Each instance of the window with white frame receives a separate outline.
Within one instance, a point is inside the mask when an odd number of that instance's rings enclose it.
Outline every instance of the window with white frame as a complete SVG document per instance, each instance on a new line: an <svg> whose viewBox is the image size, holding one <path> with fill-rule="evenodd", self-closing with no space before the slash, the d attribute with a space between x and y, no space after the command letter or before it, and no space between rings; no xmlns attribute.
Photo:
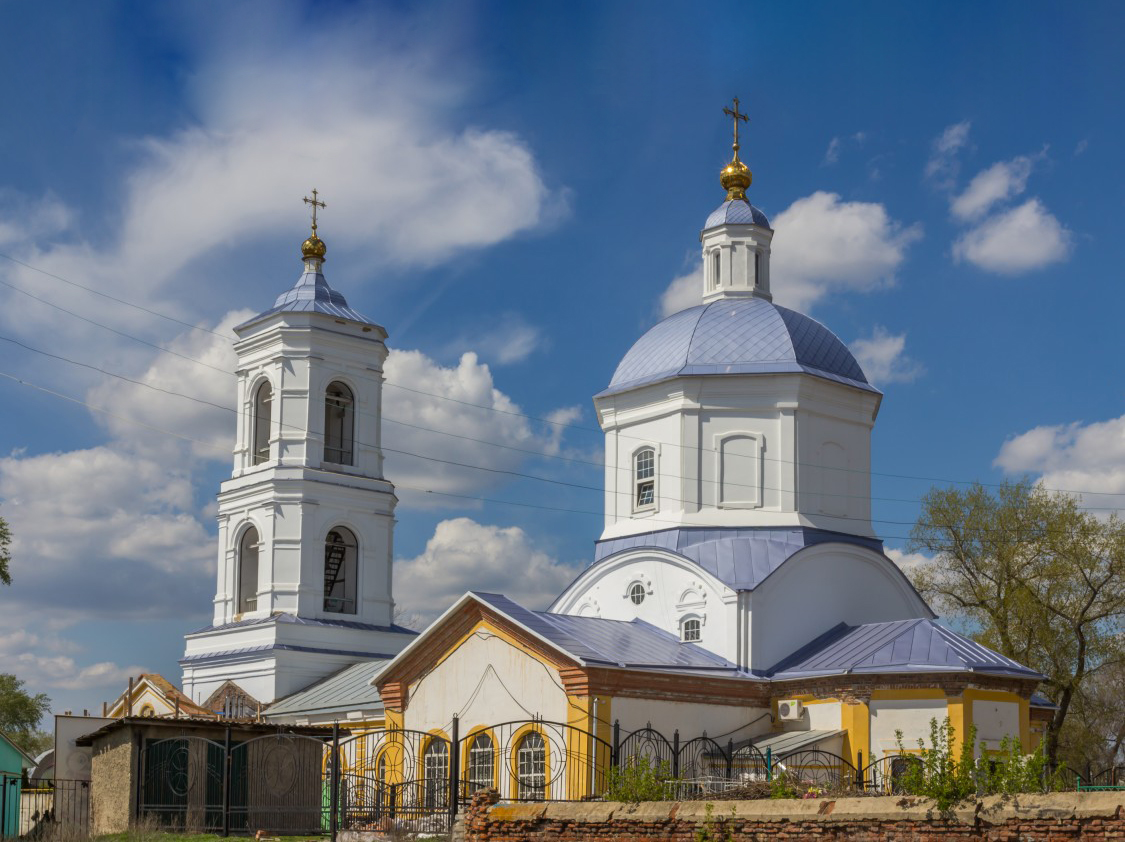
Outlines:
<svg viewBox="0 0 1125 842"><path fill-rule="evenodd" d="M719 287L721 284L721 249L714 249L712 258L713 266L712 279L713 287Z"/></svg>
<svg viewBox="0 0 1125 842"><path fill-rule="evenodd" d="M332 463L346 465L353 465L354 400L351 390L345 385L339 382L332 382L326 391L325 402L325 422L324 461Z"/></svg>
<svg viewBox="0 0 1125 842"><path fill-rule="evenodd" d="M494 763L495 751L492 738L487 734L476 735L470 745L468 756L468 778L470 794L494 787Z"/></svg>
<svg viewBox="0 0 1125 842"><path fill-rule="evenodd" d="M701 639L701 620L697 617L688 617L683 620L681 624L681 640L684 642L699 642Z"/></svg>
<svg viewBox="0 0 1125 842"><path fill-rule="evenodd" d="M342 527L336 527L328 533L325 544L324 583L324 612L353 614L357 613L356 598L358 545L354 535L351 531Z"/></svg>
<svg viewBox="0 0 1125 842"><path fill-rule="evenodd" d="M634 510L640 510L651 509L655 508L655 450L649 446L638 451L634 457Z"/></svg>
<svg viewBox="0 0 1125 842"><path fill-rule="evenodd" d="M647 592L644 584L640 582L635 582L630 587L628 593L630 599L633 604L638 605L642 604L644 602Z"/></svg>
<svg viewBox="0 0 1125 842"><path fill-rule="evenodd" d="M445 806L447 802L447 792L449 753L448 745L443 739L435 738L430 741L423 754L423 767L424 783L423 792L424 806L432 808Z"/></svg>
<svg viewBox="0 0 1125 842"><path fill-rule="evenodd" d="M252 431L251 464L256 465L267 462L270 455L270 439L272 390L270 383L266 380L255 390L252 417Z"/></svg>
<svg viewBox="0 0 1125 842"><path fill-rule="evenodd" d="M236 614L254 611L257 605L259 558L259 535L257 529L251 526L245 530L238 544Z"/></svg>
<svg viewBox="0 0 1125 842"><path fill-rule="evenodd" d="M520 741L517 750L517 799L534 800L543 800L545 796L546 772L546 747L542 736L537 732L532 731L524 735Z"/></svg>

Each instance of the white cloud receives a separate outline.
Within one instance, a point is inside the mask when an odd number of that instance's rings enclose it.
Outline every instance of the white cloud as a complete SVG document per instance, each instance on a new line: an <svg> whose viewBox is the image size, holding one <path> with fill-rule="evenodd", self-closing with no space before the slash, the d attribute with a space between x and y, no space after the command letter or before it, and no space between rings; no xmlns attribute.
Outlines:
<svg viewBox="0 0 1125 842"><path fill-rule="evenodd" d="M192 485L188 474L146 458L102 446L76 451L0 459L0 499L4 500L3 514L12 529L12 585L10 594L22 607L39 609L70 621L90 617L135 618L197 615L208 603L213 586L214 543L194 513Z"/></svg>
<svg viewBox="0 0 1125 842"><path fill-rule="evenodd" d="M923 553L908 553L902 550L894 548L886 548L885 553L903 572L909 574L916 568L933 560L931 557Z"/></svg>
<svg viewBox="0 0 1125 842"><path fill-rule="evenodd" d="M958 238L953 245L953 255L956 262L967 261L982 269L1003 274L1015 274L1035 270L1066 259L1071 251L1073 236L1046 208L1037 198L1032 198L1017 207L995 214Z"/></svg>
<svg viewBox="0 0 1125 842"><path fill-rule="evenodd" d="M906 334L891 334L884 327L876 326L873 330L871 337L858 339L852 342L850 347L868 378L876 386L897 382L912 382L924 372L924 367L905 353Z"/></svg>
<svg viewBox="0 0 1125 842"><path fill-rule="evenodd" d="M941 189L951 189L956 181L961 169L961 163L957 159L957 155L969 141L969 130L972 125L967 119L945 127L945 131L938 135L930 145L930 151L925 170L926 178L935 186Z"/></svg>
<svg viewBox="0 0 1125 842"><path fill-rule="evenodd" d="M476 325L473 333L460 336L451 346L461 350L472 348L481 359L502 366L521 362L548 344L541 328L527 322L520 314L510 312L501 315L490 323Z"/></svg>
<svg viewBox="0 0 1125 842"><path fill-rule="evenodd" d="M441 613L467 591L498 592L534 610L545 608L579 572L578 566L563 564L535 546L526 532L518 527L502 527L480 524L468 517L440 521L420 556L395 561L395 600L402 610L428 622Z"/></svg>
<svg viewBox="0 0 1125 842"><path fill-rule="evenodd" d="M1083 154L1087 149L1089 144L1087 139L1082 139L1077 143L1073 153L1073 157L1077 157Z"/></svg>
<svg viewBox="0 0 1125 842"><path fill-rule="evenodd" d="M661 296L660 301L661 318L665 318L675 313L702 303L703 281L703 270L702 263L697 263L696 268L689 272L674 279Z"/></svg>
<svg viewBox="0 0 1125 842"><path fill-rule="evenodd" d="M0 247L20 246L30 241L53 237L67 230L74 223L73 213L57 196L49 192L36 200L14 190L3 187L0 191Z"/></svg>
<svg viewBox="0 0 1125 842"><path fill-rule="evenodd" d="M837 163L839 159L841 142L839 137L833 137L826 150L823 161L823 165L831 165Z"/></svg>
<svg viewBox="0 0 1125 842"><path fill-rule="evenodd" d="M1019 156L1009 161L998 162L975 176L964 191L951 201L951 209L954 216L963 221L979 219L998 202L1004 201L1024 192L1035 162L1040 157Z"/></svg>
<svg viewBox="0 0 1125 842"><path fill-rule="evenodd" d="M437 460L483 466L499 471L518 470L530 454L487 444L491 442L535 453L557 453L563 427L533 423L521 414L521 409L512 399L495 387L490 367L480 362L474 352L464 352L456 366L446 368L419 351L391 350L385 365L387 383L384 393L384 436L388 478L401 487L405 499L420 503L420 496L407 494L420 488L453 493L478 493L511 480L506 474L460 467ZM465 501L431 496L424 498L430 505L464 505ZM427 458L405 455L394 450L423 455ZM394 388L399 383L407 389ZM568 417L572 410L562 410ZM442 435L434 430L454 435Z"/></svg>
<svg viewBox="0 0 1125 842"><path fill-rule="evenodd" d="M957 155L968 142L971 123L967 120L949 126L932 142L931 153L924 170L925 177L940 189L951 189L956 182L960 167Z"/></svg>
<svg viewBox="0 0 1125 842"><path fill-rule="evenodd" d="M1096 492L1125 495L1125 415L1111 420L1090 423L1074 422L1068 424L1037 427L1012 437L1003 444L993 464L1009 474L1034 474L1045 487L1062 490ZM1121 506L1125 501L1113 497L1089 496L1085 503L1091 506Z"/></svg>
<svg viewBox="0 0 1125 842"><path fill-rule="evenodd" d="M841 290L866 291L893 284L895 272L904 260L908 247L922 236L920 224L905 226L891 218L882 203L844 202L838 194L819 191L796 201L775 218L771 260L771 291L777 303L803 311L826 294Z"/></svg>

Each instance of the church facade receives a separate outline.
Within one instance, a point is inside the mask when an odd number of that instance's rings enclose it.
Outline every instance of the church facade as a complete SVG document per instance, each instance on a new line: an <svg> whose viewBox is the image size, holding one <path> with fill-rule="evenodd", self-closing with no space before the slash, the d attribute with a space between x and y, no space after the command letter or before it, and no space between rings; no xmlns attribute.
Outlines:
<svg viewBox="0 0 1125 842"><path fill-rule="evenodd" d="M704 270L698 304L662 320L636 341L594 402L605 437L605 522L591 562L546 610L531 610L499 594L469 592L420 634L395 626L392 587L394 488L383 475L380 422L386 331L349 306L323 277L324 243L314 233L303 245L303 274L269 309L237 328L239 426L233 472L219 494L219 558L213 622L186 637L183 692L195 702L239 695L265 704L264 717L301 724L338 721L375 735L351 762L379 770L407 750L386 734L414 733L417 765L449 763L448 748L466 740L460 763L496 763L487 780L494 786L532 754L541 771L553 762L548 723L567 729L561 751L581 757L610 744L613 728L704 735L761 747L820 749L857 764L899 753L898 731L908 747L929 735L931 720L949 718L959 740L974 732L988 751L1010 736L1032 750L1048 710L1033 694L1043 676L946 628L887 555L871 524L870 439L882 398L850 351L825 325L772 301L769 219L747 199L751 171L739 160L737 134L733 159L720 175L726 198L705 220L700 237ZM591 794L593 779L568 781L566 798ZM502 764L499 745L514 753Z"/></svg>

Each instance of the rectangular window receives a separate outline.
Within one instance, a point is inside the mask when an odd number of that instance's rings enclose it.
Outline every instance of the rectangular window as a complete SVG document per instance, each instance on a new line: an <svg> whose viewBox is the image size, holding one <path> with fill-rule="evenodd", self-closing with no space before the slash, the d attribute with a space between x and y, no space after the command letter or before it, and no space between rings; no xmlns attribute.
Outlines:
<svg viewBox="0 0 1125 842"><path fill-rule="evenodd" d="M655 502L655 451L651 448L646 448L636 453L635 460L634 473L636 490L635 495L635 508L653 507Z"/></svg>

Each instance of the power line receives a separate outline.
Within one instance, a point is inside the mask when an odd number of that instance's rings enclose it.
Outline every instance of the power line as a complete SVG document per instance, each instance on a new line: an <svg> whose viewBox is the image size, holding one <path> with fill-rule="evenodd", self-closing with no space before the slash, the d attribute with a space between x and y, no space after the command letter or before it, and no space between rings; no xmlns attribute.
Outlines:
<svg viewBox="0 0 1125 842"><path fill-rule="evenodd" d="M0 370L0 376L22 385L131 424L159 433L168 435L203 447L226 452L225 447L201 440L137 420L62 393ZM478 496L438 491L394 482L396 488L429 494L467 500L572 514L582 514L604 518L604 512L574 509ZM313 473L323 474L337 479L341 476L338 472L306 465L300 469ZM680 520L663 519L654 516L645 518L646 523L660 523L682 527L686 525ZM883 539L900 540L910 540L910 536L884 535ZM981 530L982 535L996 534L995 530L987 532ZM859 519L827 516L837 520ZM878 522L897 523L888 521L873 521ZM907 522L900 525L912 525Z"/></svg>
<svg viewBox="0 0 1125 842"><path fill-rule="evenodd" d="M962 480L831 466L767 456L759 456L765 461L864 475L951 485L979 485L992 488L1002 487L1004 483L990 483L977 480ZM535 416L520 412L465 401L445 395L424 391L385 379L384 385L421 395L469 407L530 420L563 428L603 434L602 429ZM237 376L232 372L134 336L68 310L5 281L0 280L0 284L67 314L123 337L233 377ZM200 326L191 324L108 294L103 295L108 299L212 335L230 339L226 335ZM89 292L103 294L98 291L0 253L0 257L4 257L25 267ZM702 447L689 446L673 442L665 442L619 433L620 438L656 445L674 447L689 451L704 451ZM1043 487L1045 491L1078 495L1123 496L1121 492L1063 489ZM500 447L508 446L477 439L471 440ZM556 455L541 453L536 455L548 458L560 458ZM921 502L917 501L882 498L894 502ZM733 454L745 458L755 458L739 454ZM443 435L443 431L429 430Z"/></svg>
<svg viewBox="0 0 1125 842"><path fill-rule="evenodd" d="M508 469L501 469L455 461L353 439L353 444L446 465L527 479L601 493L606 493L603 487L571 482ZM228 412L247 419L252 414L187 394L166 389L113 372L103 368L39 349L0 334L0 339L37 354L95 371L131 384ZM870 496L821 491L822 496L864 499L891 502L920 503L920 500L896 498L875 498ZM842 515L829 515L834 518L865 523L873 522L897 525L912 525L909 521L883 520ZM291 424L284 424L278 419L279 426L308 436L315 434L307 428ZM762 485L760 490L796 494L796 490L776 488ZM694 505L698 501L661 495L663 499L670 499L674 502ZM633 498L632 490L611 492L617 496ZM756 489L760 486L741 483L728 483L736 487ZM450 435L486 444L492 443L455 434ZM414 425L407 425L438 434L443 432ZM701 482L718 485L720 481L697 478ZM666 475L670 481L683 480L682 476ZM619 467L618 471L631 471L630 467ZM1107 507L1103 510L1118 511L1123 509ZM1096 507L1083 507L1092 510Z"/></svg>

